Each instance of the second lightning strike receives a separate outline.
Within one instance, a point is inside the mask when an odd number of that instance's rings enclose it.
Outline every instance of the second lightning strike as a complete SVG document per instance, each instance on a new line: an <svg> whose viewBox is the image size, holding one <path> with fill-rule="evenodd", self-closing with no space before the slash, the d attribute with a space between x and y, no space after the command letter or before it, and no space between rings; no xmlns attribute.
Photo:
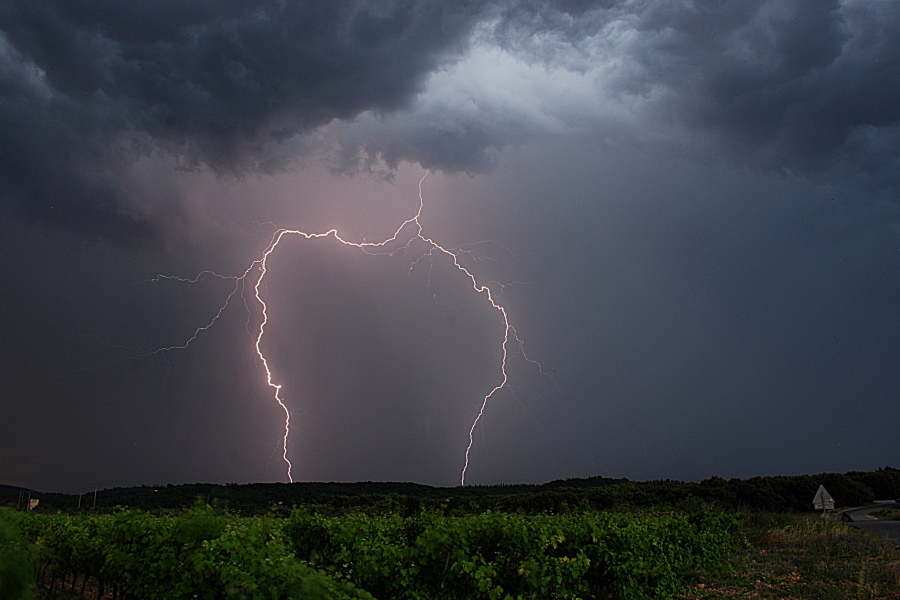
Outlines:
<svg viewBox="0 0 900 600"><path fill-rule="evenodd" d="M260 289L268 272L268 260L285 236L301 236L306 239L332 238L341 244L358 248L367 254L392 256L416 242L424 243L427 249L413 264L425 257L438 253L448 257L454 266L468 278L474 291L483 296L493 309L497 311L503 323L502 356L500 367L500 380L482 399L478 412L468 432L468 441L460 477L460 485L465 485L475 431L482 419L490 400L500 391L508 386L509 376L507 371L510 341L514 340L518 352L545 375L539 364L525 355L522 342L510 322L506 308L498 303L490 287L486 284L480 284L472 272L459 262L459 253L443 246L424 234L420 220L424 205L422 186L428 174L427 170L418 183L418 207L415 214L401 223L391 237L379 242L356 242L343 238L335 228L319 233L310 233L299 230L282 228L275 231L270 242L261 256L253 261L240 276L225 276L210 272L203 273L219 278L233 280L235 285L212 319L205 325L196 329L193 335L183 344L154 350L143 355L153 354L178 349L185 349L203 332L211 328L226 309L235 295L252 288L252 297L260 306L261 320L255 336L254 346L258 359L266 374L266 383L272 390L274 399L284 413L284 425L281 443L283 460L286 466L286 475L288 482L294 483L292 470L293 466L288 455L288 444L291 431L291 413L281 394L282 387L273 373L262 347L268 321L268 306L261 293ZM160 274L155 280L170 279L191 283L196 282L200 276L189 280ZM404 243L399 242L403 230L411 230L413 235ZM391 249L396 242L402 244Z"/></svg>

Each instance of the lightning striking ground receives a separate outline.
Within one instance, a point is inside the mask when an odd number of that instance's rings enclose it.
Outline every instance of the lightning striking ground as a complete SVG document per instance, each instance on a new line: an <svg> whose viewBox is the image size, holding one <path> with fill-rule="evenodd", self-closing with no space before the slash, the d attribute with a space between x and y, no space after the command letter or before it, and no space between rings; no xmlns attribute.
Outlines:
<svg viewBox="0 0 900 600"><path fill-rule="evenodd" d="M414 215L402 222L390 237L379 242L357 242L346 239L334 228L318 233L310 233L295 229L280 228L275 231L270 242L260 257L252 261L243 273L236 276L225 276L206 270L192 279L160 275L151 280L155 282L165 279L194 284L204 275L234 282L234 286L216 313L205 325L198 327L183 344L161 348L139 354L143 356L186 348L203 333L213 327L237 294L244 298L248 289L252 289L252 299L260 306L261 321L256 331L254 346L259 362L265 372L267 386L271 388L274 399L284 413L284 427L281 441L282 459L285 464L287 481L293 482L293 466L288 455L289 439L291 432L291 413L282 396L282 384L278 383L261 346L269 320L268 307L260 289L268 272L268 260L286 236L300 236L306 239L332 238L341 244L357 248L368 254L393 256L418 241L428 248L412 264L411 269L426 256L431 257L436 253L446 255L457 269L468 278L474 291L484 297L493 309L497 311L503 323L502 358L500 366L500 380L482 399L478 412L469 430L463 465L460 476L460 485L465 485L475 431L482 420L488 405L496 394L508 386L509 376L507 371L510 341L515 341L517 350L524 359L538 368L542 375L547 375L538 363L525 355L522 341L511 324L506 308L497 301L489 283L480 284L474 274L459 262L459 255L472 253L446 248L425 234L420 220L424 207L423 184L428 174L427 170L418 183L418 207ZM405 229L412 233L405 243L400 241ZM395 243L401 245L391 248Z"/></svg>

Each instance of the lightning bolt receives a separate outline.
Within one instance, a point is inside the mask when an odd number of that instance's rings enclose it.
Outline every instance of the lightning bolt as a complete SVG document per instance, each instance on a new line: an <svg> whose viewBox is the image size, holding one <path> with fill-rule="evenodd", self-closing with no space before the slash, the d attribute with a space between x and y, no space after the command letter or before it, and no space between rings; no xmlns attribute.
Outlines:
<svg viewBox="0 0 900 600"><path fill-rule="evenodd" d="M268 306L260 290L268 271L268 261L286 236L300 236L308 240L330 238L343 245L357 248L368 254L392 256L418 242L424 244L427 249L411 264L411 270L424 258L442 254L449 258L456 269L467 277L474 291L485 298L488 303L499 315L504 327L499 381L482 399L478 412L469 430L463 465L460 476L460 485L465 485L475 433L491 400L509 384L508 364L511 343L515 343L517 352L545 376L549 376L540 365L525 354L524 345L511 324L506 308L497 301L489 283L497 284L502 295L505 286L496 282L480 284L474 274L459 261L461 255L473 255L471 250L451 249L443 246L425 234L420 220L425 205L422 188L428 174L427 170L418 183L418 206L414 215L402 222L390 237L379 242L358 242L342 237L336 228L315 234L294 229L278 228L261 256L254 260L239 276L225 276L205 270L193 278L182 278L160 274L149 282L171 280L186 283L195 283L205 276L234 281L233 287L213 317L205 325L199 326L183 344L142 352L139 357L187 348L202 334L212 328L237 295L243 298L248 309L246 294L248 289L252 289L252 300L259 305L261 320L255 335L254 347L259 363L265 372L266 384L271 389L274 399L285 415L281 447L288 482L294 483L292 471L293 467L288 455L289 438L291 433L291 413L282 396L282 384L277 382L262 346L269 319ZM407 230L412 232L405 243L400 242L402 233Z"/></svg>

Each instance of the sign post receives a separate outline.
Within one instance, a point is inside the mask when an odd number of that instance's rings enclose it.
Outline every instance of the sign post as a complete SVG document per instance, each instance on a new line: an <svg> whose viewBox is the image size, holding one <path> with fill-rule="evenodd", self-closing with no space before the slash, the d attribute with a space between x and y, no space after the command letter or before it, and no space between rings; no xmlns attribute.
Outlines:
<svg viewBox="0 0 900 600"><path fill-rule="evenodd" d="M825 517L827 510L833 510L835 505L833 497L829 493L822 485L820 485L813 500L813 503L816 510L822 510L823 512L822 516Z"/></svg>

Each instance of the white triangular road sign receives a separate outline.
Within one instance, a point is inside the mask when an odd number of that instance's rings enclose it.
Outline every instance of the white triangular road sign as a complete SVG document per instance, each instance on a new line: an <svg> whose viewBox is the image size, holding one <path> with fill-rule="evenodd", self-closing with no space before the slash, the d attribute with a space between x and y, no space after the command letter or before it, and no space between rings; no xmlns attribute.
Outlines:
<svg viewBox="0 0 900 600"><path fill-rule="evenodd" d="M832 497L824 487L825 486L820 485L813 500L814 507L818 510L834 510L834 500Z"/></svg>

